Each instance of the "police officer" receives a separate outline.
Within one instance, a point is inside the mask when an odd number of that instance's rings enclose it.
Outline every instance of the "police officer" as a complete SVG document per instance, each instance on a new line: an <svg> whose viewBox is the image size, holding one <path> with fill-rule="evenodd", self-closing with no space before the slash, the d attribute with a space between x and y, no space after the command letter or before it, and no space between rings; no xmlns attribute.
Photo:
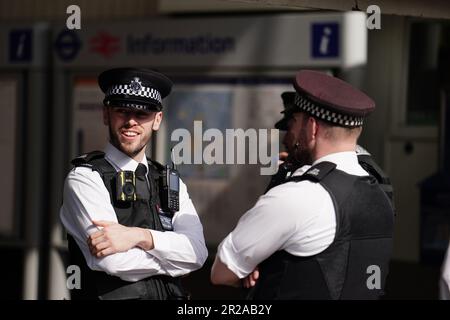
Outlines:
<svg viewBox="0 0 450 320"><path fill-rule="evenodd" d="M285 179L286 179L288 174L295 170L295 166L302 166L299 164L295 164L294 160L289 159L289 154L286 152L281 152L279 156L280 164L277 173L272 176L270 181L267 187L265 192L278 185L284 183ZM276 122L274 126L277 129L281 131L287 131L288 123L289 119L293 113L292 111L296 109L294 104L295 98L295 92L286 91L288 92L282 92L281 96L283 103L284 110L280 113L283 113L283 118Z"/></svg>
<svg viewBox="0 0 450 320"><path fill-rule="evenodd" d="M288 111L291 115L286 117L287 131L283 141L288 151L288 159L294 166L294 172L283 181L272 186L239 221L236 227L221 243L211 272L211 279L214 284L239 286L242 280L245 287L251 288L248 298L259 299L376 299L383 293L392 247L393 219L394 213L389 197L380 187L376 179L359 164L356 149L364 118L376 108L374 102L365 94L341 80L317 71L301 70L295 77L294 108Z"/></svg>
<svg viewBox="0 0 450 320"><path fill-rule="evenodd" d="M187 295L180 284L179 277L198 269L204 264L207 255L201 223L183 182L179 180L179 211L170 213L162 204L162 199L165 195L161 192L165 166L145 157L146 148L153 132L159 129L162 119L162 101L171 91L172 83L165 75L151 70L126 68L119 68L103 72L98 79L101 90L105 93L103 113L103 121L109 130L109 142L103 152L95 151L72 160L74 167L65 179L63 204L60 211L60 218L67 231L71 264L79 265L81 272L81 289L71 291L72 299L186 299ZM124 189L124 172L128 172L128 190ZM131 198L122 198L125 192Z"/></svg>

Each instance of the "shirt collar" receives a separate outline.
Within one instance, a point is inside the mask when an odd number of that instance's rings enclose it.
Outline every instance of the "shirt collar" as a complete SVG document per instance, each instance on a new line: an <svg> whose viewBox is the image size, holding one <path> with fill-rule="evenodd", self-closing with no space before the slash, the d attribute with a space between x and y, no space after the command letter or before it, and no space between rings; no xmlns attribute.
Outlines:
<svg viewBox="0 0 450 320"><path fill-rule="evenodd" d="M138 162L122 152L110 143L108 143L104 150L105 154L105 158L114 166L117 171L135 171L139 163L145 164L148 172L148 165L147 160L145 155L140 163Z"/></svg>
<svg viewBox="0 0 450 320"><path fill-rule="evenodd" d="M336 164L336 169L343 171L349 174L360 176L369 175L359 164L358 158L356 152L352 151L347 151L345 152L341 152L329 154L325 156L320 158L313 162L313 166L321 162L328 161Z"/></svg>
<svg viewBox="0 0 450 320"><path fill-rule="evenodd" d="M340 170L352 175L361 176L365 176L369 175L359 164L358 158L356 152L352 151L347 151L345 152L341 152L329 154L314 161L312 165L313 166L321 162L328 161L336 164L336 169ZM305 165L294 172L291 176L296 176L304 174L311 166Z"/></svg>

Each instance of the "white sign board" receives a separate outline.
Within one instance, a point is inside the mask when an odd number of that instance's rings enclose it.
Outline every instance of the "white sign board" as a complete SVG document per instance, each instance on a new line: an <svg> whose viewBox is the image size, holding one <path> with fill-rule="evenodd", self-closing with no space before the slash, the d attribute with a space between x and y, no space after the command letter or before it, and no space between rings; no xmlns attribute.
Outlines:
<svg viewBox="0 0 450 320"><path fill-rule="evenodd" d="M349 67L365 64L367 57L367 33L365 12L345 12L343 13L313 13L264 15L257 17L173 18L159 19L143 22L135 22L95 25L84 24L81 30L62 29L56 32L53 45L57 62L60 66L73 67L88 67L129 65L161 68L186 67L248 67L252 68Z"/></svg>

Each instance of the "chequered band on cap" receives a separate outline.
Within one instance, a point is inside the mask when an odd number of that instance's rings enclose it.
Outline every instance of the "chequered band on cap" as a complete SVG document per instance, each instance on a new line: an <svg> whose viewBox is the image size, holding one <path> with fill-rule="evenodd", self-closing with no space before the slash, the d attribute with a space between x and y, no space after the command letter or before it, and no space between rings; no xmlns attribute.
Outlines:
<svg viewBox="0 0 450 320"><path fill-rule="evenodd" d="M133 103L122 103L121 106L124 107L129 107L141 110L145 110L147 111L149 110L153 110L147 105L145 105ZM157 109L155 110L159 111L163 108L160 106L159 106L155 108Z"/></svg>
<svg viewBox="0 0 450 320"><path fill-rule="evenodd" d="M362 126L364 118L362 117L347 115L339 113L329 110L322 106L316 103L304 95L302 95L297 92L295 98L294 104L301 110L306 112L315 117L324 121L333 123L339 126L348 127L355 127Z"/></svg>
<svg viewBox="0 0 450 320"><path fill-rule="evenodd" d="M105 95L106 98L113 95L131 95L148 98L155 100L160 104L162 103L162 100L160 92L153 88L147 87L140 85L136 85L132 82L130 85L124 84L120 84L111 86L107 91Z"/></svg>

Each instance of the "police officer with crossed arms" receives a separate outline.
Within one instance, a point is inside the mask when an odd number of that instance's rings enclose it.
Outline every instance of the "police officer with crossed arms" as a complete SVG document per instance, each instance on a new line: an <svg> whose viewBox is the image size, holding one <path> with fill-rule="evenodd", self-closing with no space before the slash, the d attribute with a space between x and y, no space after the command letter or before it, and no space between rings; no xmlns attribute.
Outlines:
<svg viewBox="0 0 450 320"><path fill-rule="evenodd" d="M72 299L186 299L188 295L181 286L179 277L201 268L208 256L201 223L183 181L175 182L179 192L178 210L174 212L167 211L162 191L166 168L155 161L146 158L145 151L153 133L159 129L162 119L162 99L171 92L172 82L163 74L150 70L126 68L107 70L99 76L99 86L105 94L103 113L103 121L109 131L109 142L103 152L92 152L72 160L74 167L65 179L63 204L60 211L60 218L67 231L71 264L81 267L81 290L72 289Z"/></svg>

